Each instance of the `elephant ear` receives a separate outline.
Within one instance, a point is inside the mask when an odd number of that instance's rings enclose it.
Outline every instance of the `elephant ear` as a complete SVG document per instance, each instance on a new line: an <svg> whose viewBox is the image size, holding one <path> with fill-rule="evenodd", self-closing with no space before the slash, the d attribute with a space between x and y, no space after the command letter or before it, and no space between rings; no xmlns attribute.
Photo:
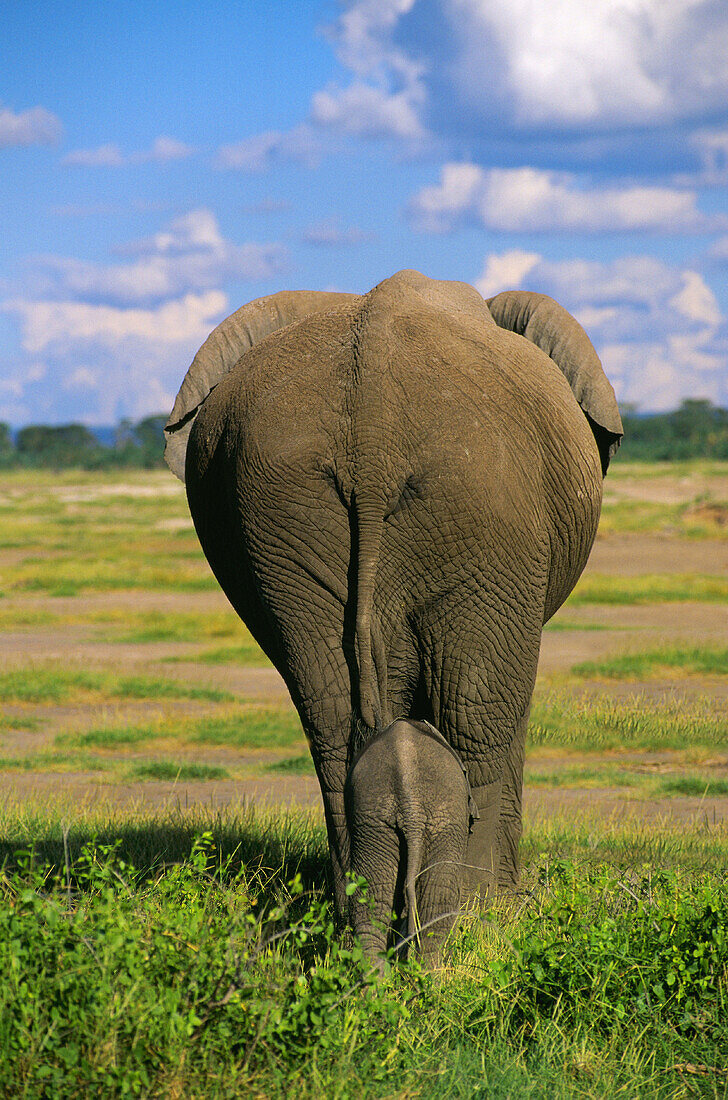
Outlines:
<svg viewBox="0 0 728 1100"><path fill-rule="evenodd" d="M166 441L164 457L172 472L183 482L185 475L185 460L188 438L195 418L202 404L222 378L233 368L244 353L268 335L308 315L327 311L357 300L357 295L332 292L284 291L251 302L239 309L216 327L196 354L186 374L165 427Z"/></svg>
<svg viewBox="0 0 728 1100"><path fill-rule="evenodd" d="M494 319L499 326L524 336L549 355L565 376L592 429L600 454L603 474L606 470L619 445L624 432L614 391L606 377L597 354L586 333L575 319L554 300L547 295L521 291L505 291L488 300L487 304Z"/></svg>

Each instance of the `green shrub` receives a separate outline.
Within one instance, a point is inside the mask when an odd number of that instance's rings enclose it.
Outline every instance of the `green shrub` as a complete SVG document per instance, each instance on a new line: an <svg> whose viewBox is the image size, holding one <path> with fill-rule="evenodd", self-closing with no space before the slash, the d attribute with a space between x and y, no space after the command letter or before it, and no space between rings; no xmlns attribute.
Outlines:
<svg viewBox="0 0 728 1100"><path fill-rule="evenodd" d="M0 879L0 1092L9 1096L211 1096L452 1097L686 1095L685 1073L705 1095L724 1095L723 1065L728 1035L728 898L723 877L642 870L628 874L606 867L557 860L542 864L538 882L514 904L466 912L447 946L441 971L424 972L415 961L396 965L381 979L356 946L337 930L318 870L308 882L265 864L252 873L203 831L180 862L139 870L122 857L119 844L87 843L72 857L38 867L30 851L18 852Z"/></svg>

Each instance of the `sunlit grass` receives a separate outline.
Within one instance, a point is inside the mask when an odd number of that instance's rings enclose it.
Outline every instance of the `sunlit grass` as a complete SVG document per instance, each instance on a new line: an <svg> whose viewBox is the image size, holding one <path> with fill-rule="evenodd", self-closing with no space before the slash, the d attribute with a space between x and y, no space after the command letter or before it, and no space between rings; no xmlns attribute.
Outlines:
<svg viewBox="0 0 728 1100"><path fill-rule="evenodd" d="M0 772L35 772L39 773L98 772L106 771L114 765L109 760L87 753L65 753L42 751L31 755L17 756L0 756Z"/></svg>
<svg viewBox="0 0 728 1100"><path fill-rule="evenodd" d="M641 769L628 765L597 763L599 764L558 767L547 771L536 768L526 770L525 784L527 788L568 789L586 790L621 789L636 791L640 797L659 799L676 796L728 796L728 779L690 772L679 774L658 775L651 769Z"/></svg>
<svg viewBox="0 0 728 1100"><path fill-rule="evenodd" d="M270 772L294 775L306 775L315 776L315 771L310 754L293 757L288 757L282 760L273 762L266 766L266 770Z"/></svg>
<svg viewBox="0 0 728 1100"><path fill-rule="evenodd" d="M36 730L42 726L42 719L36 716L26 715L14 715L0 711L0 731L26 731L31 732Z"/></svg>
<svg viewBox="0 0 728 1100"><path fill-rule="evenodd" d="M706 706L679 699L657 704L638 696L617 701L605 695L600 697L574 696L567 692L553 691L535 698L529 726L528 745L535 747L550 747L580 752L681 750L686 751L715 748L728 745L728 715L715 714Z"/></svg>
<svg viewBox="0 0 728 1100"><path fill-rule="evenodd" d="M59 746L66 746L91 747L112 750L143 744L165 736L160 722L155 725L139 726L115 726L94 728L81 733L66 733L58 735L55 739L55 744Z"/></svg>
<svg viewBox="0 0 728 1100"><path fill-rule="evenodd" d="M700 797L707 796L728 796L728 779L693 775L668 776L660 781L658 787L660 793L666 795L676 795Z"/></svg>
<svg viewBox="0 0 728 1100"><path fill-rule="evenodd" d="M728 866L728 822L710 824L698 817L692 822L657 819L648 822L616 813L606 818L601 814L590 815L582 810L577 821L572 815L552 816L532 819L524 833L521 848L522 863L526 869L543 860L574 859L585 866L602 861L619 868L678 868L693 872L710 871Z"/></svg>
<svg viewBox="0 0 728 1100"><path fill-rule="evenodd" d="M71 1069L77 1095L96 1095L98 1082L112 1080L118 1093L132 1080L142 1095L349 1097L488 1097L721 1096L725 1041L725 872L728 861L728 829L723 825L559 819L532 823L523 840L523 889L516 900L498 898L485 915L479 906L465 907L436 973L399 963L381 979L357 965L323 901L328 889L325 833L320 812L183 809L178 801L173 810L33 803L0 806L0 860L8 935L2 937L5 1028L15 1041L0 1052L8 1095L65 1095ZM677 966L697 942L697 970ZM678 981L681 998L669 990Z"/></svg>
<svg viewBox="0 0 728 1100"><path fill-rule="evenodd" d="M626 767L607 764L596 764L589 766L566 766L550 770L528 769L524 782L526 787L560 789L588 789L640 787L649 786L652 777Z"/></svg>
<svg viewBox="0 0 728 1100"><path fill-rule="evenodd" d="M728 505L720 501L707 501L697 500L688 504L670 505L649 501L620 500L603 504L599 530L603 535L628 533L643 534L661 533L669 536L693 539L728 539Z"/></svg>
<svg viewBox="0 0 728 1100"><path fill-rule="evenodd" d="M65 616L61 616L51 611L41 610L16 605L9 607L0 607L0 630L8 632L29 627L50 627L57 626L68 621Z"/></svg>
<svg viewBox="0 0 728 1100"><path fill-rule="evenodd" d="M275 707L252 704L246 704L215 713L193 718L181 718L177 715L163 716L151 723L121 725L117 724L102 725L80 732L67 731L56 736L55 744L60 747L95 748L112 751L135 746L173 743L178 746L204 745L240 749L278 749L306 743L297 714L292 707Z"/></svg>
<svg viewBox="0 0 728 1100"><path fill-rule="evenodd" d="M60 667L56 663L21 667L0 673L0 701L8 703L17 702L40 703L65 703L93 699L190 699L223 702L235 699L231 692L172 680L138 676L123 676L110 672Z"/></svg>
<svg viewBox="0 0 728 1100"><path fill-rule="evenodd" d="M240 645L211 649L196 653L192 659L197 663L210 664L234 664L246 667L271 667L271 663L254 640L252 638L247 642ZM180 659L175 658L167 660L175 661Z"/></svg>
<svg viewBox="0 0 728 1100"><path fill-rule="evenodd" d="M551 632L584 631L588 632L621 629L629 629L595 622L580 622L559 616L550 620L544 625L544 631Z"/></svg>
<svg viewBox="0 0 728 1100"><path fill-rule="evenodd" d="M112 627L106 634L110 641L133 644L149 642L196 642L214 639L240 639L254 645L251 636L242 622L232 611L188 612L166 612L156 611L127 613L121 610L110 615L99 616L96 620Z"/></svg>
<svg viewBox="0 0 728 1100"><path fill-rule="evenodd" d="M681 678L690 675L700 675L723 676L728 675L728 647L706 646L664 646L648 650L625 653L596 661L582 662L572 667L572 674L582 678L633 679L644 679L669 676L675 678Z"/></svg>
<svg viewBox="0 0 728 1100"><path fill-rule="evenodd" d="M575 606L595 604L607 604L630 605L676 602L725 602L728 598L728 578L704 574L642 574L631 576L615 576L607 574L587 573L580 580L565 606Z"/></svg>
<svg viewBox="0 0 728 1100"><path fill-rule="evenodd" d="M302 741L304 736L297 713L291 708L255 707L251 706L238 714L220 717L212 716L200 719L188 735L191 742L210 745L253 748L284 748Z"/></svg>
<svg viewBox="0 0 728 1100"><path fill-rule="evenodd" d="M178 763L166 760L154 760L135 764L129 771L129 777L134 780L183 781L217 780L229 778L229 773L225 767L196 763Z"/></svg>
<svg viewBox="0 0 728 1100"><path fill-rule="evenodd" d="M187 554L172 565L167 563L168 553L161 558L151 553L151 548L145 547L143 553L110 561L92 557L86 560L75 556L71 559L24 562L6 571L11 576L7 586L8 591L37 592L55 596L73 596L89 591L109 591L127 589L137 589L193 591L213 591L219 588L201 553L192 556Z"/></svg>

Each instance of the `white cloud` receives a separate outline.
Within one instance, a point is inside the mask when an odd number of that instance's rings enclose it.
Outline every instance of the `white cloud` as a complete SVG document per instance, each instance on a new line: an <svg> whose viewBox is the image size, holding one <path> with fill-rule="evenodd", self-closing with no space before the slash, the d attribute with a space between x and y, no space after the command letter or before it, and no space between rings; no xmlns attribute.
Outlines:
<svg viewBox="0 0 728 1100"><path fill-rule="evenodd" d="M334 35L341 60L356 72L406 71L436 76L450 92L481 116L497 106L507 109L509 123L526 127L553 125L569 128L635 127L724 110L728 96L728 10L710 0L593 0L586 6L582 0L510 0L434 0L423 6L422 19L433 26L432 34L411 35L412 2L354 0L339 19Z"/></svg>
<svg viewBox="0 0 728 1100"><path fill-rule="evenodd" d="M675 176L675 183L680 186L721 187L728 185L728 127L719 130L701 129L690 136L690 144L696 151L700 167L691 173L680 173Z"/></svg>
<svg viewBox="0 0 728 1100"><path fill-rule="evenodd" d="M538 254L516 251L487 256L477 287L486 298L506 289L523 289L550 294L574 315L587 330L598 351L619 399L647 410L663 410L676 407L683 398L706 396L718 404L728 405L728 326L714 295L699 272L670 265L648 256L625 257L608 263L579 260L551 262Z"/></svg>
<svg viewBox="0 0 728 1100"><path fill-rule="evenodd" d="M57 116L40 105L17 113L8 107L3 107L0 103L0 148L14 146L27 146L37 144L49 145L57 143L61 135L62 125Z"/></svg>
<svg viewBox="0 0 728 1100"><path fill-rule="evenodd" d="M225 243L220 231L216 216L208 208L198 208L176 218L163 230L151 237L132 242L122 250L126 252L143 254L153 252L176 254L199 248L215 250L221 248Z"/></svg>
<svg viewBox="0 0 728 1100"><path fill-rule="evenodd" d="M380 73L385 66L412 80L420 74L420 67L409 58L405 52L392 44L391 36L401 18L412 11L416 0L351 0L335 24L327 29L327 35L335 45L340 61L360 76Z"/></svg>
<svg viewBox="0 0 728 1100"><path fill-rule="evenodd" d="M120 167L126 165L153 162L162 164L189 157L196 152L193 148L171 137L159 136L149 149L124 155L118 145L110 143L93 148L71 151L62 160L63 165L89 168L108 167Z"/></svg>
<svg viewBox="0 0 728 1100"><path fill-rule="evenodd" d="M709 252L709 257L721 263L728 263L728 236L720 238L714 243Z"/></svg>
<svg viewBox="0 0 728 1100"><path fill-rule="evenodd" d="M342 225L340 218L334 217L310 226L303 232L302 239L308 244L330 247L345 247L358 244L373 239L373 235L365 232L357 227L351 227L347 228Z"/></svg>
<svg viewBox="0 0 728 1100"><path fill-rule="evenodd" d="M728 6L718 0L566 0L404 0L342 0L343 12L325 32L350 77L313 93L305 121L291 130L264 132L218 150L218 166L258 172L288 160L314 165L333 137L392 141L411 153L449 147L452 156L488 157L490 162L580 166L587 163L629 163L641 173L650 160L663 172L693 159L701 174L676 178L689 186L724 179L711 164L725 156L718 136L728 113ZM692 144L688 128L697 130Z"/></svg>
<svg viewBox="0 0 728 1100"><path fill-rule="evenodd" d="M83 390L94 389L98 387L100 383L98 372L93 371L86 367L79 367L64 379L63 384L63 388L67 390Z"/></svg>
<svg viewBox="0 0 728 1100"><path fill-rule="evenodd" d="M542 258L539 254L516 249L500 254L491 254L486 258L483 271L476 285L481 294L486 298L491 297L505 289L517 289L523 287L526 278L532 270L542 263Z"/></svg>
<svg viewBox="0 0 728 1100"><path fill-rule="evenodd" d="M626 186L620 187L583 186L575 175L533 168L484 168L468 163L449 163L442 168L439 183L421 190L410 202L408 212L414 227L424 232L445 232L464 220L474 221L489 230L512 232L600 232L655 231L675 233L703 230L727 223L725 218L703 216L697 209L695 192L663 187Z"/></svg>
<svg viewBox="0 0 728 1100"><path fill-rule="evenodd" d="M223 311L227 303L226 295L220 291L211 291L200 295L189 294L151 309L131 308L127 309L78 301L63 301L12 299L1 304L0 310L18 315L21 319L23 332L22 343L24 350L33 354L45 351L66 352L86 342L115 347L130 339L138 339L157 344L171 344L205 338L209 331L209 321Z"/></svg>
<svg viewBox="0 0 728 1100"><path fill-rule="evenodd" d="M228 296L217 290L198 295L190 294L149 309L126 309L84 302L16 299L2 303L0 309L20 319L23 349L32 357L42 352L48 373L41 382L22 366L13 370L13 386L5 401L0 391L0 415L15 423L43 420L53 422L80 417L89 424L110 424L125 416L136 418L170 409L184 372L198 347L228 310Z"/></svg>
<svg viewBox="0 0 728 1100"><path fill-rule="evenodd" d="M361 82L356 82L344 88L333 87L316 93L311 101L311 118L315 124L346 135L369 138L383 138L401 140L409 142L421 142L427 134L418 117L418 109L425 93L417 84L396 92Z"/></svg>
<svg viewBox="0 0 728 1100"><path fill-rule="evenodd" d="M63 158L61 163L65 165L90 168L103 167L119 167L125 162L118 145L109 143L90 149L77 150L70 152Z"/></svg>
<svg viewBox="0 0 728 1100"><path fill-rule="evenodd" d="M89 423L113 423L123 416L139 417L169 409L190 359L228 309L228 296L220 287L228 281L268 279L286 265L287 253L280 244L232 243L225 238L212 211L201 207L176 218L154 235L126 245L127 259L107 264L50 256L35 260L23 287L0 303L0 311L17 321L24 360L7 371L14 385L0 394L0 413L15 423L31 420L53 422L79 417ZM33 364L43 361L48 375L42 381L33 372Z"/></svg>
<svg viewBox="0 0 728 1100"><path fill-rule="evenodd" d="M158 136L149 150L131 154L130 160L141 162L149 161L160 163L165 163L176 160L185 159L194 154L194 148L173 138L166 136Z"/></svg>
<svg viewBox="0 0 728 1100"><path fill-rule="evenodd" d="M289 161L301 163L308 166L315 166L322 151L321 142L310 125L304 123L287 131L269 131L252 136L236 143L223 146L218 150L216 162L218 168L239 170L247 172L260 172L268 170L277 164Z"/></svg>
<svg viewBox="0 0 728 1100"><path fill-rule="evenodd" d="M519 160L572 166L619 158L643 172L647 158L668 167L691 157L685 129L728 122L728 7L719 0L563 0L511 0L344 0L342 13L327 32L340 61L354 76L348 87L318 91L312 102L312 119L354 135L386 137L423 149L445 142L459 156L477 156L514 164Z"/></svg>
<svg viewBox="0 0 728 1100"><path fill-rule="evenodd" d="M152 302L194 291L211 290L230 280L268 280L287 267L288 255L283 246L277 243L261 244L252 242L238 245L224 239L213 213L205 208L192 211L174 220L163 230L151 237L128 245L124 250L135 257L130 263L102 264L62 257L42 257L34 262L31 273L31 284L37 296L68 297L110 301L122 305Z"/></svg>
<svg viewBox="0 0 728 1100"><path fill-rule="evenodd" d="M478 108L491 103L494 96L511 100L514 121L525 126L556 124L566 127L637 126L689 117L694 113L724 108L728 94L728 14L709 0L594 0L586 6L579 0L554 0L546 6L538 0L514 0L506 6L498 0L445 0L444 7L460 50L449 73L465 99ZM483 65L484 58L498 58L499 65ZM488 88L494 77L495 89Z"/></svg>

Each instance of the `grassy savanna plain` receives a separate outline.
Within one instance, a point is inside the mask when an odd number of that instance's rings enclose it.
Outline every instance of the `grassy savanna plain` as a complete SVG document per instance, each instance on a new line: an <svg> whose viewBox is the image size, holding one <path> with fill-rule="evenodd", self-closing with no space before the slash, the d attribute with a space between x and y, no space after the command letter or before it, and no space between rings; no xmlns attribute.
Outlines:
<svg viewBox="0 0 728 1100"><path fill-rule="evenodd" d="M527 754L522 894L484 915L466 911L436 974L400 965L381 983L335 931L326 902L325 846L317 788L299 724L278 676L227 605L199 550L181 486L167 473L11 472L0 475L0 843L3 863L0 946L0 1089L7 1095L151 1095L354 1096L726 1096L728 909L728 463L638 464L617 461L608 475L601 529L588 569L569 601L545 630Z"/></svg>

